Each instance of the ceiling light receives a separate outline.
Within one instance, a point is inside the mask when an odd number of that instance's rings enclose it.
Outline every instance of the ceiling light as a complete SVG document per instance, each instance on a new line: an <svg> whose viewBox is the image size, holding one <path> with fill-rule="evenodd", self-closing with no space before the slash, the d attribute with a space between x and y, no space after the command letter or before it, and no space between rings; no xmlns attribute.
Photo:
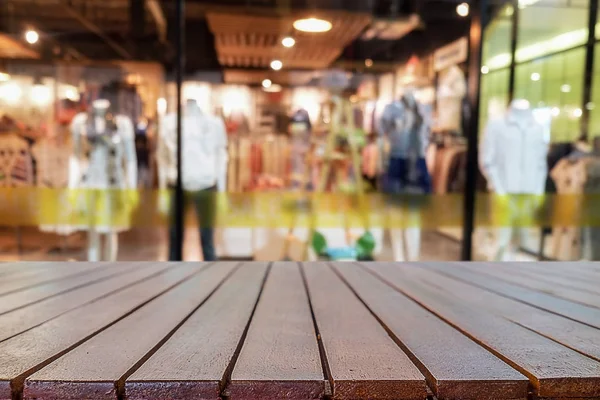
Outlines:
<svg viewBox="0 0 600 400"><path fill-rule="evenodd" d="M586 104L586 109L589 110L594 110L595 108L595 104L592 102L590 102Z"/></svg>
<svg viewBox="0 0 600 400"><path fill-rule="evenodd" d="M283 64L282 61L278 60L273 60L270 65L272 69L278 71L282 69L283 68Z"/></svg>
<svg viewBox="0 0 600 400"><path fill-rule="evenodd" d="M10 80L10 75L8 73L0 71L0 82L6 82Z"/></svg>
<svg viewBox="0 0 600 400"><path fill-rule="evenodd" d="M553 107L551 111L552 116L556 117L560 115L560 109L557 107Z"/></svg>
<svg viewBox="0 0 600 400"><path fill-rule="evenodd" d="M282 39L282 45L287 48L291 48L295 46L296 42L296 40L292 37L289 36Z"/></svg>
<svg viewBox="0 0 600 400"><path fill-rule="evenodd" d="M469 15L469 5L466 3L462 3L458 5L456 9L457 14L462 17L465 17Z"/></svg>
<svg viewBox="0 0 600 400"><path fill-rule="evenodd" d="M365 62L365 66L369 68L371 68L372 67L374 63L372 59L366 59Z"/></svg>
<svg viewBox="0 0 600 400"><path fill-rule="evenodd" d="M36 44L39 40L39 34L34 30L27 30L25 34L25 40L30 44Z"/></svg>
<svg viewBox="0 0 600 400"><path fill-rule="evenodd" d="M332 28L332 23L326 20L313 17L309 18L296 20L293 24L294 28L299 31L313 33L322 33L330 31Z"/></svg>
<svg viewBox="0 0 600 400"><path fill-rule="evenodd" d="M561 86L561 92L566 93L570 93L571 91L571 86L567 84L565 84Z"/></svg>
<svg viewBox="0 0 600 400"><path fill-rule="evenodd" d="M272 81L269 79L264 79L262 82L262 87L266 89L271 87L272 85Z"/></svg>
<svg viewBox="0 0 600 400"><path fill-rule="evenodd" d="M484 74L488 74L489 72L489 67L485 66L482 66L481 69L481 73Z"/></svg>
<svg viewBox="0 0 600 400"><path fill-rule="evenodd" d="M573 117L578 118L582 117L583 113L582 109L581 108L577 108L573 110Z"/></svg>
<svg viewBox="0 0 600 400"><path fill-rule="evenodd" d="M539 73L535 72L536 73L532 73L530 78L531 78L532 81L539 81L541 79L541 75Z"/></svg>

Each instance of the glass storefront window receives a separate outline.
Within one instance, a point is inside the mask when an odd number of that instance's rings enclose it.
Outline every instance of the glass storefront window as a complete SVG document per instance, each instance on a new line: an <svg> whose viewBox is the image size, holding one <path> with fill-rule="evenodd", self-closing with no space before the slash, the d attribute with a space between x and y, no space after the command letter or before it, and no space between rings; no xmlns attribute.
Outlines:
<svg viewBox="0 0 600 400"><path fill-rule="evenodd" d="M515 66L515 99L527 99L534 108L551 108L553 116L551 138L553 142L563 142L576 140L580 135L580 119L582 115L582 107L585 54L584 47L572 50Z"/></svg>
<svg viewBox="0 0 600 400"><path fill-rule="evenodd" d="M512 17L514 10L511 5L507 5L499 11L496 18L493 19L485 29L483 46L482 65L486 68L491 71L509 66L512 58L510 53L512 22Z"/></svg>
<svg viewBox="0 0 600 400"><path fill-rule="evenodd" d="M486 125L489 120L498 116L505 110L509 95L508 91L509 87L509 69L505 68L497 71L490 72L489 74L483 75L481 82L480 113L480 133L483 132Z"/></svg>
<svg viewBox="0 0 600 400"><path fill-rule="evenodd" d="M523 62L576 47L586 43L588 35L587 25L589 9L589 0L519 0L520 9L516 58L516 62Z"/></svg>
<svg viewBox="0 0 600 400"><path fill-rule="evenodd" d="M588 131L590 140L599 136L600 136L600 44L596 44L594 56L594 71L592 93L591 102L585 106L590 110L590 123Z"/></svg>

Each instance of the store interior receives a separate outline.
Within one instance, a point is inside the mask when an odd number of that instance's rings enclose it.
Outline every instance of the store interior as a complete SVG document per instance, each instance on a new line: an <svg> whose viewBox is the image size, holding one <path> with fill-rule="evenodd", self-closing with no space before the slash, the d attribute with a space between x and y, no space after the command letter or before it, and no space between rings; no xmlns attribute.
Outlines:
<svg viewBox="0 0 600 400"><path fill-rule="evenodd" d="M0 7L0 190L4 196L0 226L0 260L31 260L150 261L178 259L174 248L183 242L183 260L296 260L460 261L463 241L469 145L478 148L476 191L484 204L491 194L540 198L531 211L549 202L553 194L577 195L593 193L600 132L600 107L594 106L600 93L600 52L588 27L596 27L597 16L590 17L593 0L525 0L488 2L489 21L483 30L477 133L473 136L468 125L473 112L468 93L474 78L469 63L470 4L449 0L295 1L185 1L185 58L181 88L177 84L177 37L177 1L133 0L50 2L39 0L4 0ZM473 259L514 261L595 259L593 244L598 234L593 227L528 224L485 224L476 214ZM233 218L236 202L249 199L268 207L289 194L310 201L313 210L322 206L321 193L331 201L377 199L386 194L403 200L407 217L397 224L389 221L385 209L369 208L365 224L346 224L334 205L329 222L262 223L259 218ZM428 198L445 208L442 218L436 219L426 206L406 206L406 198ZM506 136L527 117L527 139ZM178 201L186 224L182 238L174 228ZM179 199L175 189L179 181L186 193ZM230 216L223 222L212 221L215 214ZM178 150L179 121L182 147ZM177 157L182 155L179 176ZM279 218L274 210L269 221Z"/></svg>

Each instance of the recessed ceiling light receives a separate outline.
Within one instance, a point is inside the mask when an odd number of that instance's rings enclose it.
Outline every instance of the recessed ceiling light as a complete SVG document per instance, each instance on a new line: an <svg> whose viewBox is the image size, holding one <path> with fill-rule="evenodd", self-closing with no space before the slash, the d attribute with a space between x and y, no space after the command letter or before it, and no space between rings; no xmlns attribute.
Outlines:
<svg viewBox="0 0 600 400"><path fill-rule="evenodd" d="M369 68L371 68L372 67L374 63L372 59L366 59L365 62L365 66Z"/></svg>
<svg viewBox="0 0 600 400"><path fill-rule="evenodd" d="M489 72L489 67L485 66L482 66L481 69L481 73L484 74L488 74Z"/></svg>
<svg viewBox="0 0 600 400"><path fill-rule="evenodd" d="M282 61L278 60L273 60L270 65L272 69L278 71L282 69L283 68L283 64Z"/></svg>
<svg viewBox="0 0 600 400"><path fill-rule="evenodd" d="M561 86L561 92L566 93L572 92L571 91L571 86L567 84L565 84Z"/></svg>
<svg viewBox="0 0 600 400"><path fill-rule="evenodd" d="M532 73L530 78L531 78L532 81L539 81L541 79L541 75L539 73L535 72L536 73Z"/></svg>
<svg viewBox="0 0 600 400"><path fill-rule="evenodd" d="M25 32L25 40L30 44L34 44L38 42L39 38L39 34L35 30L31 30L31 29Z"/></svg>
<svg viewBox="0 0 600 400"><path fill-rule="evenodd" d="M294 28L299 31L313 33L322 33L330 31L332 28L332 23L326 20L313 17L309 18L301 19L295 21L293 24Z"/></svg>
<svg viewBox="0 0 600 400"><path fill-rule="evenodd" d="M578 118L582 117L583 113L582 109L581 108L577 108L573 110L573 117Z"/></svg>
<svg viewBox="0 0 600 400"><path fill-rule="evenodd" d="M296 41L293 37L289 36L286 37L282 39L282 45L287 48L291 48L295 46L296 42Z"/></svg>
<svg viewBox="0 0 600 400"><path fill-rule="evenodd" d="M272 81L269 79L264 79L262 82L263 89L264 88L268 88L272 86Z"/></svg>
<svg viewBox="0 0 600 400"><path fill-rule="evenodd" d="M469 5L466 3L462 3L458 5L456 9L457 14L462 17L465 17L469 15Z"/></svg>

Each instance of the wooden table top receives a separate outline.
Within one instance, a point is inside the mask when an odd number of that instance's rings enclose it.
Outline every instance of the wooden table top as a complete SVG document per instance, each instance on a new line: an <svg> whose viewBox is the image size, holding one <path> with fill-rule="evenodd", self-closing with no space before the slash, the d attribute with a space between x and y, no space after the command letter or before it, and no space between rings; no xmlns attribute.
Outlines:
<svg viewBox="0 0 600 400"><path fill-rule="evenodd" d="M544 399L600 399L600 264L586 263L471 264L463 263L431 263L409 264L387 263L222 263L0 263L0 399L109 399L148 400L181 399L396 399L400 400L449 399L489 400Z"/></svg>

